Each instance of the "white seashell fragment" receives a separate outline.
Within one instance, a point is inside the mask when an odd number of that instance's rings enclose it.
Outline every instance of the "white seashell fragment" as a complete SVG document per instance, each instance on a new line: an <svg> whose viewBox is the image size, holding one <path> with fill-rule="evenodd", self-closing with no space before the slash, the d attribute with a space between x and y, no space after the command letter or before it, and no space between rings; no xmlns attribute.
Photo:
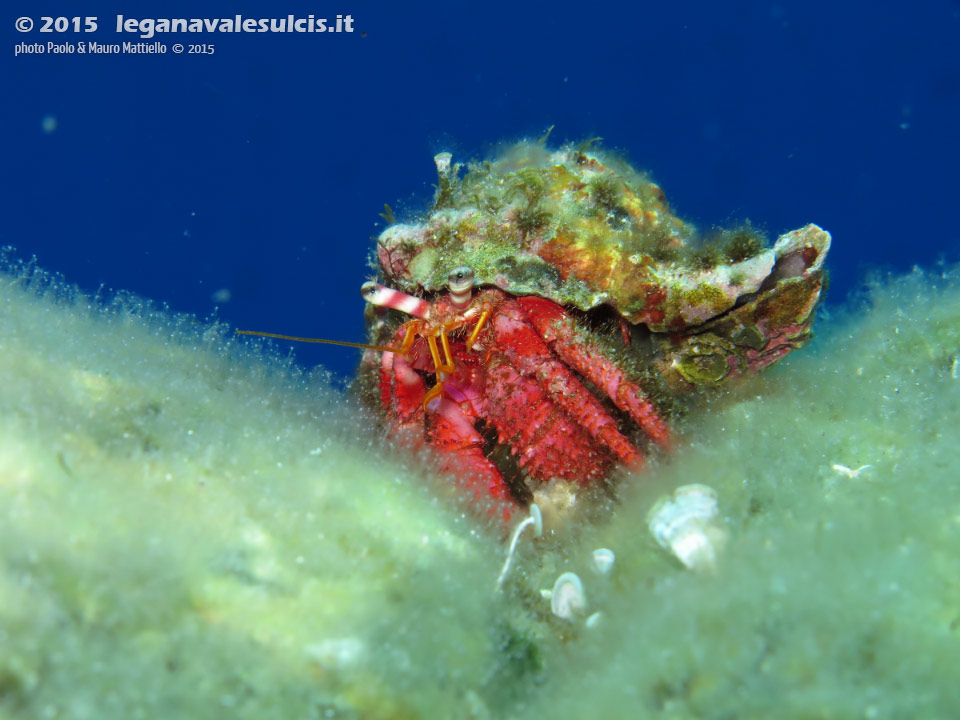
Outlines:
<svg viewBox="0 0 960 720"><path fill-rule="evenodd" d="M609 574L613 568L615 560L615 556L613 551L607 548L599 548L593 551L592 558L592 564L595 571L602 575Z"/></svg>
<svg viewBox="0 0 960 720"><path fill-rule="evenodd" d="M586 606L586 598L582 583L575 573L567 572L558 577L551 593L551 610L557 616L567 620L573 620L575 616L583 611Z"/></svg>
<svg viewBox="0 0 960 720"><path fill-rule="evenodd" d="M603 619L603 614L600 610L592 614L586 619L585 623L585 627L590 628L596 627Z"/></svg>
<svg viewBox="0 0 960 720"><path fill-rule="evenodd" d="M718 552L726 541L726 532L719 519L717 497L713 489L704 485L692 484L677 488L672 497L665 497L657 502L648 515L648 522L651 533L661 546L671 551L687 568L696 570L715 567Z"/></svg>
<svg viewBox="0 0 960 720"><path fill-rule="evenodd" d="M434 156L434 160L439 174L444 175L449 172L452 158L452 154L448 152L442 152Z"/></svg>

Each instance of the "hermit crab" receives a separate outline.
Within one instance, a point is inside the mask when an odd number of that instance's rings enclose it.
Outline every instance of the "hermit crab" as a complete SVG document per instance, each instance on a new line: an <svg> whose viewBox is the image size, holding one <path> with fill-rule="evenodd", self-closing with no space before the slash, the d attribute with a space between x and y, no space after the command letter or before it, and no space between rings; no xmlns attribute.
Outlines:
<svg viewBox="0 0 960 720"><path fill-rule="evenodd" d="M676 399L762 369L807 341L823 282L823 264L831 236L813 224L781 236L771 249L749 225L704 238L668 210L662 189L619 159L585 145L550 150L541 143L519 143L493 161L461 167L446 152L435 157L438 181L432 209L415 223L391 223L378 238L376 264L381 281L364 284L370 341L360 372L391 437L413 447L433 446L443 469L458 477L479 501L490 502L508 518L513 508L531 501L540 488L565 483L583 486L607 477L616 465L639 468L647 451L671 445L667 415L677 407Z"/></svg>
<svg viewBox="0 0 960 720"><path fill-rule="evenodd" d="M771 248L749 225L703 237L669 210L662 189L620 159L584 144L551 150L544 143L523 142L507 148L496 160L462 167L447 152L435 156L438 182L431 210L414 222L396 223L388 206L385 216L390 224L378 238L375 264L379 281L364 284L369 339L360 370L360 382L393 439L413 448L433 447L442 469L458 479L481 505L508 520L513 511L554 487L579 488L607 478L616 467L640 468L647 453L670 447L669 415L678 411L679 400L764 368L806 342L823 283L823 266L831 236L814 224L782 235Z"/></svg>

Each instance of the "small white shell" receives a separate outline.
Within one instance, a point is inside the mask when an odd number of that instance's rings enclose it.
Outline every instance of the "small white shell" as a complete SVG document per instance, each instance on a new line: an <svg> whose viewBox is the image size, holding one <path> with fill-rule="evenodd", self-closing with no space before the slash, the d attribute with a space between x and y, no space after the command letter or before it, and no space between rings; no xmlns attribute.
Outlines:
<svg viewBox="0 0 960 720"><path fill-rule="evenodd" d="M694 484L678 487L672 497L660 498L648 515L648 522L651 533L661 546L669 550L689 569L711 568L715 566L717 554L725 542L726 532L719 521L717 497L713 489L705 485Z"/></svg>
<svg viewBox="0 0 960 720"><path fill-rule="evenodd" d="M607 548L598 548L592 552L592 564L595 571L602 575L609 574L613 568L615 560L615 556L613 551Z"/></svg>
<svg viewBox="0 0 960 720"><path fill-rule="evenodd" d="M596 627L603 620L603 614L600 610L592 614L586 619L585 623L585 627L590 628Z"/></svg>
<svg viewBox="0 0 960 720"><path fill-rule="evenodd" d="M586 598L582 583L575 573L567 572L558 577L551 593L551 610L557 616L569 620L573 620L575 616L586 608Z"/></svg>
<svg viewBox="0 0 960 720"><path fill-rule="evenodd" d="M448 152L442 152L434 156L434 161L436 165L437 169L440 174L446 174L450 169L452 157L452 154Z"/></svg>

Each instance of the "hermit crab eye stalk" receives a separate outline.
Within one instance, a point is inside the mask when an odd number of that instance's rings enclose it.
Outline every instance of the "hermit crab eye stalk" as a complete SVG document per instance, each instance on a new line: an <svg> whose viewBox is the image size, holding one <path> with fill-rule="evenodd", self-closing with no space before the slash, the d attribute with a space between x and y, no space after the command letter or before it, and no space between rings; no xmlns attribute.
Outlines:
<svg viewBox="0 0 960 720"><path fill-rule="evenodd" d="M429 314L429 303L421 299L379 284L369 280L361 286L361 292L365 300L371 304L397 310L424 320Z"/></svg>
<svg viewBox="0 0 960 720"><path fill-rule="evenodd" d="M376 305L375 300L378 290L378 283L371 281L367 281L361 287L361 293L366 301Z"/></svg>
<svg viewBox="0 0 960 720"><path fill-rule="evenodd" d="M457 267L451 271L448 277L449 287L452 291L461 291L471 289L474 281L474 271L468 266L465 265Z"/></svg>
<svg viewBox="0 0 960 720"><path fill-rule="evenodd" d="M448 276L448 286L452 303L459 309L466 307L470 303L472 290L475 278L474 271L469 266L463 265L453 269Z"/></svg>

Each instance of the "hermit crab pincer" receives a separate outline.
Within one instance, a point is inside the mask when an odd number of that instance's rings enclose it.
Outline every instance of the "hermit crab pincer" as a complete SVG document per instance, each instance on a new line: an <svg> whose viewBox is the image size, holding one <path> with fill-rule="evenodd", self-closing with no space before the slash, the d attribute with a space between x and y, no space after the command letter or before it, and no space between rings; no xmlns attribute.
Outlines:
<svg viewBox="0 0 960 720"><path fill-rule="evenodd" d="M370 340L360 371L391 437L413 447L433 446L443 469L457 476L478 500L507 517L544 487L566 482L582 486L607 477L616 464L638 469L650 448L671 445L666 417L678 398L768 366L807 340L823 282L823 264L831 236L813 224L781 236L771 249L749 225L703 238L668 210L661 188L620 160L585 146L549 150L541 143L519 143L491 162L470 165L464 175L446 152L435 157L439 180L432 210L417 223L393 223L378 237L377 260L382 281L364 284Z"/></svg>

